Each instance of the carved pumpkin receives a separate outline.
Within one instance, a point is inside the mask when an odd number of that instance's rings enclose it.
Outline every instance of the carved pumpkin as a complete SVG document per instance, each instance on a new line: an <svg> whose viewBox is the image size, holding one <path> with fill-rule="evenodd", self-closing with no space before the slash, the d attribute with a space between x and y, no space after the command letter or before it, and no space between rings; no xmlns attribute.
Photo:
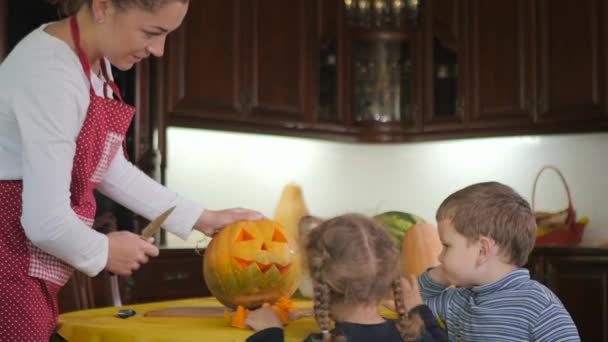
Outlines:
<svg viewBox="0 0 608 342"><path fill-rule="evenodd" d="M300 272L300 262L295 242L278 223L267 219L255 221L241 221L226 227L214 237L205 251L203 269L205 281L211 293L223 304L234 309L240 305L250 309L258 307L265 303L273 303L281 297L289 298L298 287Z"/></svg>

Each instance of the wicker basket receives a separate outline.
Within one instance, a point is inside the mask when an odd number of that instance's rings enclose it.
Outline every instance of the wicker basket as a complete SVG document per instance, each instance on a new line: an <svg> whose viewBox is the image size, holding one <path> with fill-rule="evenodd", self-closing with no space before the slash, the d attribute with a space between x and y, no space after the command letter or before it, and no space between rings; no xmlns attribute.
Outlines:
<svg viewBox="0 0 608 342"><path fill-rule="evenodd" d="M570 190L566 181L563 175L557 167L549 165L541 168L536 176L533 186L531 206L534 212L538 229L537 234L536 245L575 245L581 242L582 236L586 225L586 221L577 222L576 217L576 212L573 205ZM535 202L537 183L540 176L546 170L553 170L558 174L566 190L568 201L568 205L565 209L555 212L549 212L535 211Z"/></svg>

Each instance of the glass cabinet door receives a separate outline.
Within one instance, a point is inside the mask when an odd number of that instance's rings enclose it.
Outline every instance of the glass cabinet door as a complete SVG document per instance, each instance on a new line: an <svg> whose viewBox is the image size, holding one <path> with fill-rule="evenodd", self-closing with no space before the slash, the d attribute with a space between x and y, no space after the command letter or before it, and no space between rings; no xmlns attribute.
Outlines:
<svg viewBox="0 0 608 342"><path fill-rule="evenodd" d="M462 86L463 54L464 49L461 16L462 3L457 0L424 0L424 28L425 32L424 51L424 58L427 65L425 69L424 80L425 84L424 129L429 131L454 129L463 124L465 97Z"/></svg>
<svg viewBox="0 0 608 342"><path fill-rule="evenodd" d="M410 45L407 41L395 40L376 40L356 40L353 44L353 59L352 68L353 94L351 103L353 116L356 121L374 121L383 122L408 121L412 113L412 60L410 54Z"/></svg>

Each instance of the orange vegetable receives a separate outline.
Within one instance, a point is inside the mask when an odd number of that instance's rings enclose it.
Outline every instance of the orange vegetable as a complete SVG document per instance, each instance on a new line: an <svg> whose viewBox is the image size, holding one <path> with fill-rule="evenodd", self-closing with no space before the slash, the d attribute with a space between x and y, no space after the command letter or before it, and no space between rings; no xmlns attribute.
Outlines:
<svg viewBox="0 0 608 342"><path fill-rule="evenodd" d="M299 284L300 270L300 262L296 242L278 223L267 219L255 221L241 221L226 227L214 237L205 251L203 269L205 281L210 292L223 304L234 309L241 305L246 308L255 308L260 306L264 303L274 303L281 297L288 298L295 292Z"/></svg>
<svg viewBox="0 0 608 342"><path fill-rule="evenodd" d="M286 298L279 298L275 304L271 305L266 303L262 306L271 306L271 307L279 317L282 323L285 325L289 323L289 313L293 310L294 306L293 301ZM246 327L245 322L247 318L250 311L242 306L239 305L236 310L233 314L227 311L224 312L224 317L230 321L230 325L238 328L245 329Z"/></svg>
<svg viewBox="0 0 608 342"><path fill-rule="evenodd" d="M410 228L406 233L404 237L402 251L402 274L409 274L420 275L428 268L439 264L438 258L442 248L437 229L434 225L426 223L417 223Z"/></svg>
<svg viewBox="0 0 608 342"><path fill-rule="evenodd" d="M232 316L231 321L231 326L239 328L244 329L246 328L245 321L247 318L248 314L248 310L244 308L245 307L239 305L234 315Z"/></svg>

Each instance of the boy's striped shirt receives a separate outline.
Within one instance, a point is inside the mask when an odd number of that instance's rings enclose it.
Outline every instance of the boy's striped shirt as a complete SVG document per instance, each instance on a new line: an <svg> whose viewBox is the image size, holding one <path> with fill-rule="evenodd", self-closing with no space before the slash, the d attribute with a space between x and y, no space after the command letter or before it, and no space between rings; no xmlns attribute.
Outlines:
<svg viewBox="0 0 608 342"><path fill-rule="evenodd" d="M521 268L512 272L497 282L472 288L448 288L431 280L428 271L419 276L419 283L423 299L435 314L446 323L449 341L480 341L549 341L553 342L566 341L580 341L577 329L570 315L553 292L538 282L530 279L529 270Z"/></svg>

